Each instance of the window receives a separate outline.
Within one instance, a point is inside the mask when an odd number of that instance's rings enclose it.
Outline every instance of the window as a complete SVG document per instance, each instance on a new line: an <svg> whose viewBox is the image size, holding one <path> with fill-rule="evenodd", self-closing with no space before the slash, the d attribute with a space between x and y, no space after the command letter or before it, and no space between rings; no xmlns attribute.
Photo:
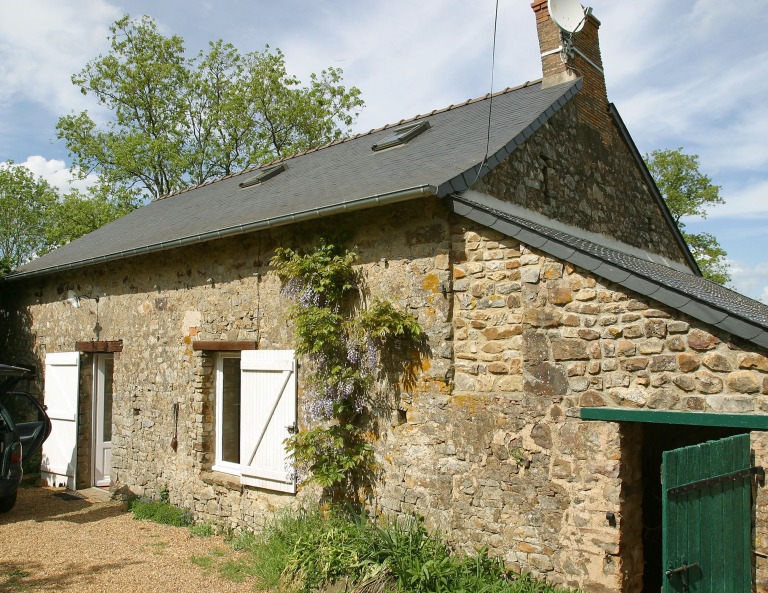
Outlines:
<svg viewBox="0 0 768 593"><path fill-rule="evenodd" d="M398 128L393 131L381 141L371 147L374 152L379 151L396 146L404 144L408 142L429 128L431 124L426 120Z"/></svg>
<svg viewBox="0 0 768 593"><path fill-rule="evenodd" d="M216 364L215 449L215 463L212 469L240 476L241 483L262 488L295 493L295 482L289 474L288 459L283 442L290 435L296 424L296 376L294 351L246 350L241 352L224 352L219 354Z"/></svg>
<svg viewBox="0 0 768 593"><path fill-rule="evenodd" d="M216 442L215 446L216 456L216 469L239 474L240 454L240 425L241 415L240 411L241 389L240 366L240 354L227 353L219 355L216 373Z"/></svg>
<svg viewBox="0 0 768 593"><path fill-rule="evenodd" d="M244 188L259 184L277 175L286 170L285 164L281 164L270 166L260 170L256 175L247 179L239 184L239 188Z"/></svg>

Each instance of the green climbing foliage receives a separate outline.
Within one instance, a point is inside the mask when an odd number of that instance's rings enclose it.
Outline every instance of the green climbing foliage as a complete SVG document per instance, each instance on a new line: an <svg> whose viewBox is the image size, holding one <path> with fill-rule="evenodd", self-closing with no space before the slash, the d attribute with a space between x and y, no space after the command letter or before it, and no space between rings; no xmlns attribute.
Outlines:
<svg viewBox="0 0 768 593"><path fill-rule="evenodd" d="M356 254L343 248L338 241L322 240L313 251L306 253L287 248L278 248L271 262L283 282L282 293L293 301L290 312L294 327L296 353L308 361L303 404L305 429L289 438L285 443L302 482L315 482L328 489L334 499L359 500L358 491L369 482L375 470L373 447L375 436L365 425L373 413L372 393L386 372L405 373L409 367L409 360L426 345L426 335L415 317L399 310L386 300L377 300L367 308L360 308L358 301L352 297L358 294L358 273L355 269Z"/></svg>

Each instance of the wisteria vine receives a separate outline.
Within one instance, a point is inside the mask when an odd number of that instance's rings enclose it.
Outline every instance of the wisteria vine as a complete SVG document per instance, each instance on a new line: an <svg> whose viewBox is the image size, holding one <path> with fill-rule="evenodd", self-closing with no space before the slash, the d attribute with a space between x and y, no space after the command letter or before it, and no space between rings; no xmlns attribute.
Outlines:
<svg viewBox="0 0 768 593"><path fill-rule="evenodd" d="M298 477L303 482L316 482L329 489L334 497L354 497L362 481L374 471L372 436L363 428L364 419L371 411L371 394L383 372L383 358L391 359L392 352L402 353L395 368L406 369L408 352L420 350L426 342L425 333L414 317L399 311L388 301L378 300L365 310L358 311L353 296L357 293L356 254L324 239L311 253L301 253L289 248L278 248L271 262L283 282L282 294L293 301L290 312L294 327L297 354L309 362L302 405L303 429L285 441Z"/></svg>

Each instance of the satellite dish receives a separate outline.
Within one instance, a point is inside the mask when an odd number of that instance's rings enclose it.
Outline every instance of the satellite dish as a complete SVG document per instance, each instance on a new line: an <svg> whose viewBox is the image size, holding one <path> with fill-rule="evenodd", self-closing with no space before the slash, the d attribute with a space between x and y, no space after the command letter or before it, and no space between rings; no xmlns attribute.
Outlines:
<svg viewBox="0 0 768 593"><path fill-rule="evenodd" d="M80 307L80 300L77 294L72 290L67 290L67 300L73 307L78 308Z"/></svg>
<svg viewBox="0 0 768 593"><path fill-rule="evenodd" d="M572 34L581 31L584 25L586 14L584 9L578 0L548 0L548 8L550 16L555 22L564 32Z"/></svg>

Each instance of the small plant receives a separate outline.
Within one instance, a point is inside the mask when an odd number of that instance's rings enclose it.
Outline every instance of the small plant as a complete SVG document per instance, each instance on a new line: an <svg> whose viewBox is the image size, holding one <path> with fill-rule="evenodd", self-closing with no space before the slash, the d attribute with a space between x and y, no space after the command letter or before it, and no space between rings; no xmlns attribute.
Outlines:
<svg viewBox="0 0 768 593"><path fill-rule="evenodd" d="M215 533L214 527L209 523L196 523L189 527L190 532L193 536L200 537L212 537Z"/></svg>
<svg viewBox="0 0 768 593"><path fill-rule="evenodd" d="M149 497L136 498L129 502L129 509L133 514L135 520L149 520L157 523L181 527L187 527L193 524L193 518L190 511L176 507L167 501L167 492L164 500L161 492L160 500Z"/></svg>

